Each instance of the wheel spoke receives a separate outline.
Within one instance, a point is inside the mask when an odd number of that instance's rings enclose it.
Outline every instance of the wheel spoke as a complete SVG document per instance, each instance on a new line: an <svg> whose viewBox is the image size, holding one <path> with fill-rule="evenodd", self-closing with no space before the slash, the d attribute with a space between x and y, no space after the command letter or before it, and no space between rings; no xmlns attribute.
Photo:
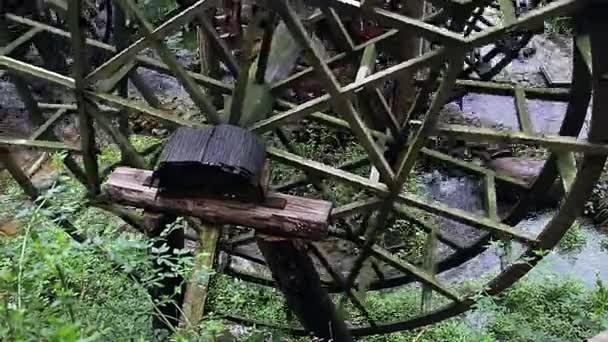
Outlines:
<svg viewBox="0 0 608 342"><path fill-rule="evenodd" d="M374 245L372 248L372 254L377 258L388 264L398 270L405 273L410 274L422 283L429 286L434 290L446 297L456 302L460 302L460 296L451 290L439 283L434 277L423 270L413 265L394 256L388 251L378 246Z"/></svg>
<svg viewBox="0 0 608 342"><path fill-rule="evenodd" d="M352 288L346 287L346 283L345 280L340 273L335 270L331 265L328 258L323 251L313 244L308 243L308 248L321 264L330 275L335 283L342 288L345 293L358 310L361 312L371 326L377 326L372 316L369 312L365 307L363 303L359 298L356 292Z"/></svg>

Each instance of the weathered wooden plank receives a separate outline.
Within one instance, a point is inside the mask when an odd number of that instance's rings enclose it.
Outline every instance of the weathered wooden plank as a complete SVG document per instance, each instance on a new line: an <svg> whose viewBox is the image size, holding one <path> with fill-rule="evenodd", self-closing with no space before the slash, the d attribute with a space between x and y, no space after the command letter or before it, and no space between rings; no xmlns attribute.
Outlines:
<svg viewBox="0 0 608 342"><path fill-rule="evenodd" d="M577 172L576 161L573 153L567 152L554 152L558 169L564 190L566 194L569 192L576 177Z"/></svg>
<svg viewBox="0 0 608 342"><path fill-rule="evenodd" d="M340 89L340 93L351 95L362 88L369 87L380 87L384 82L398 78L409 72L433 65L446 59L447 55L447 50L442 47L426 53L415 58L410 59L375 73L358 81L350 83Z"/></svg>
<svg viewBox="0 0 608 342"><path fill-rule="evenodd" d="M149 106L139 101L131 100L118 96L110 94L97 92L85 92L92 99L101 101L118 108L136 111L142 114L152 116L165 122L176 126L197 127L208 127L200 122L184 120L178 117L174 114L168 111Z"/></svg>
<svg viewBox="0 0 608 342"><path fill-rule="evenodd" d="M469 92L478 93L498 95L511 96L515 88L521 88L525 93L527 98L532 99L539 99L553 101L560 101L567 102L570 97L570 90L566 88L545 88L541 87L537 88L521 87L515 84L502 82L494 82L460 79L456 81L456 88L462 88Z"/></svg>
<svg viewBox="0 0 608 342"><path fill-rule="evenodd" d="M110 175L106 184L108 195L116 202L157 211L170 212L183 215L200 217L206 221L215 223L240 225L253 228L263 233L280 236L295 237L310 239L319 239L327 234L328 220L333 205L329 202L309 199L276 193L268 193L266 202L278 199L286 202L285 208L281 209L266 207L263 203L259 205L235 201L207 199L167 198L158 194L158 190L145 185L146 180L152 175L151 171L126 168L118 168Z"/></svg>
<svg viewBox="0 0 608 342"><path fill-rule="evenodd" d="M460 223L466 224L472 227L512 237L526 244L528 244L536 242L536 238L530 234L508 225L502 223L498 221L476 215L463 210L451 207L436 201L428 201L419 197L407 194L400 194L396 200L401 203L423 210L432 214L444 217Z"/></svg>
<svg viewBox="0 0 608 342"><path fill-rule="evenodd" d="M119 82L123 81L125 77L134 69L136 65L136 61L129 61L124 65L119 68L115 73L111 75L106 79L101 80L98 85L97 89L102 92L111 92L116 87Z"/></svg>
<svg viewBox="0 0 608 342"><path fill-rule="evenodd" d="M581 56L590 73L592 72L592 66L591 62L592 58L591 54L590 39L588 34L577 34L575 38L575 49L577 49Z"/></svg>
<svg viewBox="0 0 608 342"><path fill-rule="evenodd" d="M255 60L252 56L255 40L260 29L260 21L263 19L258 11L253 16L242 40L241 54L239 62L239 71L236 83L230 105L230 113L228 123L238 125L240 121L242 114L249 83L250 83L250 70Z"/></svg>
<svg viewBox="0 0 608 342"><path fill-rule="evenodd" d="M270 186L272 190L279 192L285 192L290 190L296 187L305 185L310 183L308 175L304 174L299 176L294 177L291 179L279 184ZM361 157L350 161L349 161L339 165L338 168L339 169L350 171L358 169L364 166L369 165L369 160L365 157ZM321 177L321 175L314 175L317 177Z"/></svg>
<svg viewBox="0 0 608 342"><path fill-rule="evenodd" d="M275 129L280 126L285 122L289 120L296 121L305 117L310 114L327 108L331 99L330 95L327 94L297 105L289 103L290 109L286 111L262 120L258 121L250 127L251 130L259 134ZM279 101L279 104L284 104L287 102Z"/></svg>
<svg viewBox="0 0 608 342"><path fill-rule="evenodd" d="M497 200L495 180L494 176L490 174L486 174L484 178L484 204L486 211L486 215L492 220L499 221L497 206Z"/></svg>
<svg viewBox="0 0 608 342"><path fill-rule="evenodd" d="M52 103L38 102L38 105L41 110L58 110L62 109L68 111L74 111L77 109L76 104L72 103Z"/></svg>
<svg viewBox="0 0 608 342"><path fill-rule="evenodd" d="M56 150L71 151L80 153L81 151L80 147L59 142L54 141L32 140L13 138L4 137L0 137L0 145L12 146L21 147L30 147L39 149L44 150L52 151Z"/></svg>
<svg viewBox="0 0 608 342"><path fill-rule="evenodd" d="M322 163L307 159L280 149L272 147L268 147L267 150L268 155L273 159L285 164L293 166L300 169L309 171L313 173L317 173L321 176L329 178L336 179L359 188L367 189L382 193L387 193L388 189L386 185L382 183L372 181L367 178L336 168L326 165Z"/></svg>

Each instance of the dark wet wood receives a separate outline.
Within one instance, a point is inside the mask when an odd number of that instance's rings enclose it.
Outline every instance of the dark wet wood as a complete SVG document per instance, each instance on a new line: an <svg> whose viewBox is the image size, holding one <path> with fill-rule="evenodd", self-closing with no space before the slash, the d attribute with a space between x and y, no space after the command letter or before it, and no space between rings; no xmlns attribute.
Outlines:
<svg viewBox="0 0 608 342"><path fill-rule="evenodd" d="M264 172L265 154L265 147L255 135L247 130L231 125L220 125L213 127L197 129L184 127L177 129L167 143L161 156L158 167L154 172L151 183L158 188L163 196L179 197L226 197L258 202L263 199L263 186L260 181Z"/></svg>
<svg viewBox="0 0 608 342"><path fill-rule="evenodd" d="M305 329L312 335L325 341L347 342L354 341L343 319L339 318L333 303L327 292L321 285L320 278L304 245L294 241L269 237L257 236L257 244L265 259L279 290L283 293L290 308L300 320Z"/></svg>

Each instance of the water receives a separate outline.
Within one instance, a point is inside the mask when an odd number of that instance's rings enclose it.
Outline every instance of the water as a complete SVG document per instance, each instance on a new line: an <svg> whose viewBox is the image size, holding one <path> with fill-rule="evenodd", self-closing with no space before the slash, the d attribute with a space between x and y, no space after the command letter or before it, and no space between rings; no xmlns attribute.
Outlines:
<svg viewBox="0 0 608 342"><path fill-rule="evenodd" d="M608 254L600 245L604 235L591 221L583 218L579 220L581 233L585 239L585 244L579 248L568 251L553 250L530 273L531 277L538 276L546 272L551 272L573 277L592 287L596 280L596 272L603 281L608 281ZM465 176L453 176L437 171L425 175L421 178L422 190L428 197L448 205L479 214L482 209L479 197L481 190L479 181L474 178ZM457 267L442 273L439 278L444 281L451 283L458 283L473 279L477 279L497 273L500 266L500 252L497 247L491 246L478 256ZM479 236L480 231L448 220L441 219L437 221L444 234L451 236L460 241L470 241L474 238ZM555 208L544 212L534 213L517 225L518 229L535 234L540 233L556 213ZM516 242L513 246L513 255L517 256L523 252L523 247Z"/></svg>

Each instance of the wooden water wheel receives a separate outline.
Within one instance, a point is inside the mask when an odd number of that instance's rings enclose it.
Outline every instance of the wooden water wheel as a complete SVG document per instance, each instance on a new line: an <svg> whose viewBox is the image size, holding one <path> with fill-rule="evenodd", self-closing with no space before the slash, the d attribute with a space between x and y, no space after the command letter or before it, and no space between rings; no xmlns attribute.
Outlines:
<svg viewBox="0 0 608 342"><path fill-rule="evenodd" d="M277 169L279 164L298 171L292 179L276 179L269 187L274 191L327 200L338 187L358 194L336 202L324 241L280 240L283 245L263 246L245 226L221 230L207 224L199 231L203 246L225 256L221 272L263 287L276 286L269 272L248 272L231 261L239 258L265 269L270 250L292 253L295 247L303 263L314 267L306 271L324 285L320 292L343 293L363 319L347 321L342 337L381 334L421 327L463 313L474 305L478 292L462 291L441 276L474 259L496 242L505 250L518 251L504 258L502 267L483 286L485 294L498 294L526 274L560 240L582 212L584 204L601 172L608 152L608 63L608 25L602 15L608 11L606 1L560 0L547 3L535 2L524 11L511 1L435 0L432 4L343 0L307 1L268 0L247 4L234 1L221 12L213 0L183 2L153 26L133 0L113 0L112 44L96 40L87 33L80 0L55 1L37 14L9 1L1 10L0 70L15 83L30 116L38 121L38 127L27 139L0 136L3 164L32 198L39 193L11 157L10 148L24 147L67 152L66 166L87 188L92 201L135 224L129 208L105 201L100 186L111 170L100 170L96 152L96 130L104 130L121 149L123 164L140 169L152 168L129 142L128 114L150 116L169 127L203 127L225 123L246 127L268 142L267 155ZM515 58L548 18L571 15L575 22L572 82L568 88L531 87L492 79ZM447 141L533 147L547 152L541 171L529 183L439 148ZM420 167L457 169L480 181L484 210L466 210L437 200L406 186ZM520 129L512 130L448 123L441 108L471 92L512 97ZM289 136L312 124L339 133L360 153L357 157L329 161L304 155ZM418 291L421 306L391 321L377 321L360 294L405 287ZM142 77L144 68L176 78L190 96L195 115L183 108L171 109ZM29 46L42 36L71 47L69 73L25 58ZM189 23L198 30L201 72L181 63L164 39ZM564 189L559 209L541 232L529 232L518 225L556 182ZM387 235L399 221L424 234L427 245L422 258L408 258L387 243ZM529 98L568 103L558 132L541 132L534 129ZM296 298L288 302L305 327L283 326L230 312L223 317L240 323L267 326L301 334L330 335L332 328L314 326ZM73 94L71 101L48 103L34 98L30 91L32 79ZM60 118L72 115L78 119L80 138L77 145L59 140L50 129ZM514 204L499 208L496 189L505 186L518 195ZM329 257L331 245L341 244L347 252L337 257ZM469 237L450 235L450 225L460 225ZM189 307L186 313L195 319L203 307ZM139 94L128 97L128 79ZM240 6L248 8L249 16L241 14ZM274 272L278 269L275 260L269 263ZM409 244L406 237L397 244Z"/></svg>

